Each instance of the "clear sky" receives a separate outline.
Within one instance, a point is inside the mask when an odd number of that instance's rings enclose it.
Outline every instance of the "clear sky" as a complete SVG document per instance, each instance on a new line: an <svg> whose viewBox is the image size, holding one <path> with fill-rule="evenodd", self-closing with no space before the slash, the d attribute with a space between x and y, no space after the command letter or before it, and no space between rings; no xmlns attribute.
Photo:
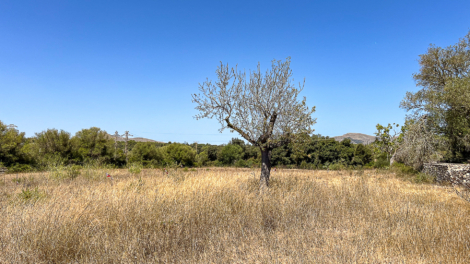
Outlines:
<svg viewBox="0 0 470 264"><path fill-rule="evenodd" d="M403 123L406 113L398 106L407 91L417 91L412 75L419 70L418 55L425 53L430 43L443 46L454 44L470 30L470 1L414 1L410 0L338 1L101 1L45 1L1 0L0 5L0 120L7 124L14 124L29 137L48 128L62 129L74 134L81 129L96 126L111 133L128 131L135 136L145 137L160 141L193 142L221 144L238 135L228 132L218 133L219 125L216 120L194 120L195 106L191 101L191 93L198 93L198 84L207 78L215 80L215 71L220 61L246 70L255 69L259 61L263 69L270 67L273 59L282 60L291 55L291 67L296 81L306 80L304 92L309 106L317 106L315 132L332 137L350 132L373 134L377 123Z"/></svg>

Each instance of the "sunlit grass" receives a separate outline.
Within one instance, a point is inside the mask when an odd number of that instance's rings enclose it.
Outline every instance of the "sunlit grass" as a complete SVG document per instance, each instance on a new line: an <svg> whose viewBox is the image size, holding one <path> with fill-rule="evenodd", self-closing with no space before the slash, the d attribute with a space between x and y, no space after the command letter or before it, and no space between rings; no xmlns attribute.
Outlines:
<svg viewBox="0 0 470 264"><path fill-rule="evenodd" d="M271 189L266 193L259 194L257 177L260 172L247 169L171 170L167 174L161 170L143 170L139 173L113 169L87 170L74 179L57 179L45 173L19 175L22 180L16 181L16 175L7 175L5 181L0 187L0 263L134 263L168 262L177 263L350 263L397 263L469 263L470 242L469 205L457 197L451 188L426 184L417 184L397 178L392 174L385 172L281 170L272 173Z"/></svg>

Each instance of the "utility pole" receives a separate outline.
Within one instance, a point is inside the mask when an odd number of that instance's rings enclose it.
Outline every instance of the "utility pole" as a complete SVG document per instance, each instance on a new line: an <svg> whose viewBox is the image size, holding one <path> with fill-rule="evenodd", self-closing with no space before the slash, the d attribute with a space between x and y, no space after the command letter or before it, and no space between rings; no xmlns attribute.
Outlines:
<svg viewBox="0 0 470 264"><path fill-rule="evenodd" d="M116 159L117 149L117 140L119 136L118 131L116 131L114 135L115 139L115 148L114 159Z"/></svg>
<svg viewBox="0 0 470 264"><path fill-rule="evenodd" d="M134 135L130 135L129 132L130 131L125 131L125 135L124 133L125 139L125 148L126 162L127 165L128 161L128 153L127 149L128 145L128 138L129 136L133 136Z"/></svg>
<svg viewBox="0 0 470 264"><path fill-rule="evenodd" d="M196 154L198 154L197 150L198 146L198 141L195 141L196 150Z"/></svg>

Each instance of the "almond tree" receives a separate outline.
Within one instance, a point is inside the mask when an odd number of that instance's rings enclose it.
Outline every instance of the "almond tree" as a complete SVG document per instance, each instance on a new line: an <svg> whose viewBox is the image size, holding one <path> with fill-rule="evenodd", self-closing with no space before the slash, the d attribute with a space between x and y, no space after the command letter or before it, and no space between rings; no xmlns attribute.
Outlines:
<svg viewBox="0 0 470 264"><path fill-rule="evenodd" d="M246 77L246 73L222 64L216 70L218 81L214 83L208 80L199 85L200 94L192 94L192 102L198 104L196 108L200 113L194 117L198 119L215 117L221 125L220 133L227 128L232 132L236 131L246 140L261 150L262 158L260 181L260 188L269 187L269 180L271 167L270 158L272 149L287 144L293 140L296 135L303 133L313 133L311 126L317 122L311 116L316 107L309 108L306 104L306 98L300 101L297 100L299 93L303 90L305 81L296 89L293 84L292 71L290 67L290 56L285 62L272 60L272 68L262 75L259 63L257 69L249 74L248 80Z"/></svg>

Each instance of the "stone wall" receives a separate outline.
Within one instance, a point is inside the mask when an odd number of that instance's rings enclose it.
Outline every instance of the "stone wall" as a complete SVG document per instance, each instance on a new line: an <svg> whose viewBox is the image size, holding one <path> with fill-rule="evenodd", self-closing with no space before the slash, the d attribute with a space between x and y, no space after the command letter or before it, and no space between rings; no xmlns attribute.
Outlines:
<svg viewBox="0 0 470 264"><path fill-rule="evenodd" d="M424 166L423 172L430 175L434 176L437 182L441 182L445 181L454 184L459 184L466 183L470 182L470 164L442 163L425 163Z"/></svg>

